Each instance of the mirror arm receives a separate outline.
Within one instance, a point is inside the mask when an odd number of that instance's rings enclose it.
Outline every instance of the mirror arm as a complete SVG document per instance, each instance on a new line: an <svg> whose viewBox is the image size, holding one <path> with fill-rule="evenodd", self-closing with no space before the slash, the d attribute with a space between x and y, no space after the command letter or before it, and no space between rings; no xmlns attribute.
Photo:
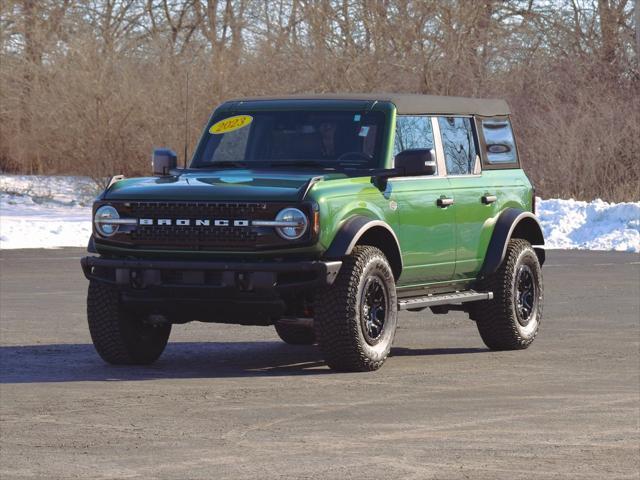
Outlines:
<svg viewBox="0 0 640 480"><path fill-rule="evenodd" d="M404 169L393 168L391 169L380 169L372 171L371 182L372 184L382 191L386 190L388 180L391 178L400 176L404 175Z"/></svg>

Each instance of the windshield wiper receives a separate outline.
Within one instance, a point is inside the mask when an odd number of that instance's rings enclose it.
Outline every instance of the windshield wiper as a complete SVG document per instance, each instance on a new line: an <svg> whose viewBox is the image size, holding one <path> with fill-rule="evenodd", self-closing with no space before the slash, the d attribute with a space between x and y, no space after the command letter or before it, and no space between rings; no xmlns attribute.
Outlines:
<svg viewBox="0 0 640 480"><path fill-rule="evenodd" d="M309 166L327 168L336 168L314 160L294 160L292 161L284 161L270 162L269 165L271 167L277 167L281 166L285 167L294 166Z"/></svg>

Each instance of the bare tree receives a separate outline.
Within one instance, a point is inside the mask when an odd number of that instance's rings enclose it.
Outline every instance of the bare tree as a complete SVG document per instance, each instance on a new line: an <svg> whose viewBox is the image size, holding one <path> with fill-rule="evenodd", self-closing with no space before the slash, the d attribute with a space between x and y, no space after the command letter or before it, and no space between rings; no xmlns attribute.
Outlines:
<svg viewBox="0 0 640 480"><path fill-rule="evenodd" d="M146 173L150 148L166 144L180 151L187 136L191 152L201 127L217 102L232 96L318 91L388 91L505 97L512 107L522 159L541 194L620 200L638 198L640 135L640 7L631 0L420 0L5 0L0 6L0 169L6 171L89 174L99 179L114 173Z"/></svg>

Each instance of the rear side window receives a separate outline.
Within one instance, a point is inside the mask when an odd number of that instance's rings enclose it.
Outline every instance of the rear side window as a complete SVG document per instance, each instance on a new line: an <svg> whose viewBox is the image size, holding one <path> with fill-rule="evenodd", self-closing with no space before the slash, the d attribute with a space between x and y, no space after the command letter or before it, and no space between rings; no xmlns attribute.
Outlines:
<svg viewBox="0 0 640 480"><path fill-rule="evenodd" d="M518 162L513 133L509 120L505 118L500 119L486 119L481 121L482 130L486 147L486 161L490 164L512 164Z"/></svg>
<svg viewBox="0 0 640 480"><path fill-rule="evenodd" d="M462 175L475 173L478 160L476 143L473 130L471 118L467 117L438 117L438 122L441 133L446 165L447 174L452 175Z"/></svg>
<svg viewBox="0 0 640 480"><path fill-rule="evenodd" d="M404 150L413 149L434 149L434 137L431 122L431 118L427 116L406 116L398 116L396 120L396 132L394 146L394 156Z"/></svg>

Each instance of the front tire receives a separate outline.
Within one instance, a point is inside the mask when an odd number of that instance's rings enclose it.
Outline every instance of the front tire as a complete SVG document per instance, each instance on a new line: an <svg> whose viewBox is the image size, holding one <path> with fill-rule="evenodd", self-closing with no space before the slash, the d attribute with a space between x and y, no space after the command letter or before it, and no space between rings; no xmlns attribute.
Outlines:
<svg viewBox="0 0 640 480"><path fill-rule="evenodd" d="M87 314L90 333L95 349L103 360L111 364L128 365L139 365L150 364L156 361L165 349L171 330L171 323L157 324L145 323L143 317L127 311L122 307L117 289L109 285L91 281L88 289L87 306Z"/></svg>
<svg viewBox="0 0 640 480"><path fill-rule="evenodd" d="M493 350L514 350L527 348L534 340L538 332L543 310L543 294L542 273L538 257L528 241L521 239L513 239L509 241L505 258L497 271L482 281L479 287L486 291L491 291L495 294L493 300L481 302L473 305L470 316L476 322L478 330L486 346Z"/></svg>
<svg viewBox="0 0 640 480"><path fill-rule="evenodd" d="M393 274L385 255L378 249L371 246L356 246L351 254L345 260L333 285L316 294L314 310L315 314L314 326L318 344L327 364L334 370L343 371L372 371L381 367L389 354L395 334L397 323L397 296Z"/></svg>
<svg viewBox="0 0 640 480"><path fill-rule="evenodd" d="M313 345L316 340L313 328L309 326L297 325L293 325L278 321L275 324L275 329L278 335L285 343L293 345Z"/></svg>

